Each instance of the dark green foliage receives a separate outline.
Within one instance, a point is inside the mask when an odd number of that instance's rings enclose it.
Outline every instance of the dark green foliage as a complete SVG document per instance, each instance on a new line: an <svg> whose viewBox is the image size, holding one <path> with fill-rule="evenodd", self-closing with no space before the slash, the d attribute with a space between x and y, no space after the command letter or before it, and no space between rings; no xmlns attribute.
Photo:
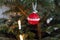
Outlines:
<svg viewBox="0 0 60 40"><path fill-rule="evenodd" d="M44 37L42 37L42 40L60 40L59 38L60 38L60 36L57 36L60 35L59 33L60 31L59 30L60 30L60 4L59 3L60 3L60 1L59 0L23 0L21 1L21 0L11 0L11 1L6 0L4 3L3 0L0 0L0 3L2 3L2 2L7 6L9 6L11 9L3 13L4 15L5 13L7 14L8 13L11 12L12 13L12 12L15 12L18 13L18 12L21 12L21 10L19 10L19 8L17 6L22 6L23 7L23 11L29 9L28 11L26 14L28 13L29 14L32 12L32 2L34 2L34 3L37 2L38 3L38 7L37 6L38 14L40 15L41 18L40 25L41 25L42 36L44 36ZM20 14L20 16L18 15L17 14L15 16L12 15L12 16L10 16L12 18L10 19L11 21L6 24L1 24L6 26L2 26L2 28L0 30L5 30L3 32L11 33L14 34L15 36L21 33L21 34L24 34L25 33L25 34L28 34L28 37L27 40L35 40L35 37L36 37L35 35L39 35L37 34L37 31L36 31L37 29L35 28L35 26L32 26L32 25L28 24L28 22L27 22L27 17L24 16L23 13ZM20 19L22 21L22 24L21 25L22 25L22 29L19 31L17 22ZM46 21L48 18L53 17L54 19L48 24L46 23ZM16 28L13 29L13 28L10 28L10 26L14 25L17 26ZM59 28L59 30L56 31L54 28L56 28L56 27ZM56 35L55 34L58 31L59 31ZM15 6L15 7L12 7L12 6ZM46 36L46 34L49 34ZM22 18L24 18L22 19ZM7 27L7 26L9 26ZM9 5L10 5L10 6ZM2 20L3 21L3 20ZM4 22L3 22L4 23ZM1 26L1 25L0 26ZM7 30L8 30L8 31ZM45 36L44 36L45 35ZM37 40L38 40L38 39Z"/></svg>

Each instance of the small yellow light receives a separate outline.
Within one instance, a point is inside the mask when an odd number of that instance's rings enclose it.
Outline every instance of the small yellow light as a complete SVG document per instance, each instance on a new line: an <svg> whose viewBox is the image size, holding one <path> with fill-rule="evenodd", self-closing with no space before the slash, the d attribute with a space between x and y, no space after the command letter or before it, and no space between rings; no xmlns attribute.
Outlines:
<svg viewBox="0 0 60 40"><path fill-rule="evenodd" d="M20 30L21 28L21 20L18 20L18 24Z"/></svg>
<svg viewBox="0 0 60 40"><path fill-rule="evenodd" d="M23 35L19 35L20 39L21 40L23 40Z"/></svg>

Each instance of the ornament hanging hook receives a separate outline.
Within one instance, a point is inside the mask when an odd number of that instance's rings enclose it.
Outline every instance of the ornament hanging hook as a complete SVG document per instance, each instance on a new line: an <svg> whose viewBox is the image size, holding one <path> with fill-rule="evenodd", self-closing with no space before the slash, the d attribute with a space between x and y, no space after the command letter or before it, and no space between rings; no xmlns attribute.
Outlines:
<svg viewBox="0 0 60 40"><path fill-rule="evenodd" d="M32 7L34 12L39 12L36 10L37 6L37 2L33 3L35 2L32 2Z"/></svg>

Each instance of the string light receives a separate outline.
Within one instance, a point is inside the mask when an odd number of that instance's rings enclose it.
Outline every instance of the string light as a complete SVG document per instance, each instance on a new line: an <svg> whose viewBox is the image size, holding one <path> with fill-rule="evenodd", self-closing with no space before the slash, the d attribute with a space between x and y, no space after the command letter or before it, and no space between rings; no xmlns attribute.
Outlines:
<svg viewBox="0 0 60 40"><path fill-rule="evenodd" d="M19 35L20 39L21 40L23 40L23 35Z"/></svg>
<svg viewBox="0 0 60 40"><path fill-rule="evenodd" d="M21 28L21 20L18 20L18 24L20 30Z"/></svg>

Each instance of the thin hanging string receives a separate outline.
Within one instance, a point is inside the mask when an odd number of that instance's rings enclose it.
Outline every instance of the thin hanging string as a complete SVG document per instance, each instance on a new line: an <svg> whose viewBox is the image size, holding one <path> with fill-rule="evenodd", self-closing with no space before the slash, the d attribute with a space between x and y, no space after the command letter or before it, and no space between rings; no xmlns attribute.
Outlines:
<svg viewBox="0 0 60 40"><path fill-rule="evenodd" d="M22 1L24 0L20 0Z"/></svg>
<svg viewBox="0 0 60 40"><path fill-rule="evenodd" d="M37 6L37 0L34 4L34 2L32 2L32 7L34 12L39 12L36 10Z"/></svg>

